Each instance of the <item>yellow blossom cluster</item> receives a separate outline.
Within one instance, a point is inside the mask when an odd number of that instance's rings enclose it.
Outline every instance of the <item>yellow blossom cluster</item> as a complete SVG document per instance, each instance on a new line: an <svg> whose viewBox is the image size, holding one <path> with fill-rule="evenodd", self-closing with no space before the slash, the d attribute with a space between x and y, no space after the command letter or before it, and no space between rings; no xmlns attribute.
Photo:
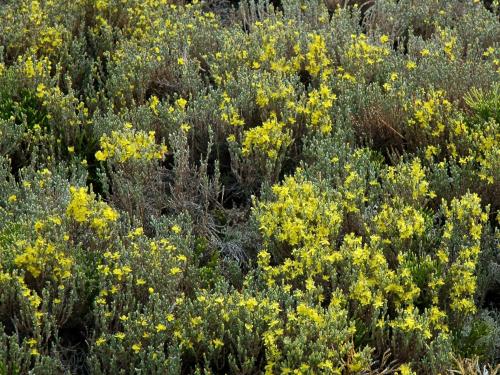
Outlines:
<svg viewBox="0 0 500 375"><path fill-rule="evenodd" d="M57 52L63 44L64 39L68 39L69 31L62 25L50 25L46 19L52 19L59 10L59 6L55 2L43 3L38 0L22 0L14 7L7 7L5 17L11 21L11 22L4 26L4 32L11 33L17 29L18 38L17 42L23 43L31 55L35 55L42 51L46 56ZM19 48L18 45L10 44L6 46L8 50ZM14 26L16 20L21 23Z"/></svg>
<svg viewBox="0 0 500 375"><path fill-rule="evenodd" d="M395 196L401 196L404 192L408 193L411 192L411 196L408 195L403 197L405 201L423 204L427 199L431 199L435 197L435 193L430 190L428 181L426 177L426 170L422 165L420 158L415 158L409 163L401 163L396 166L388 166L385 178L387 182L387 187L394 192Z"/></svg>
<svg viewBox="0 0 500 375"><path fill-rule="evenodd" d="M500 138L498 134L498 123L491 119L483 119L480 125L471 126L446 97L446 93L441 90L430 90L425 94L426 98L422 99L416 99L412 107L413 115L408 122L411 130L419 130L413 135L419 139L417 143L425 145L425 159L432 161L444 154L451 160L462 166L477 169L475 173L478 178L490 185L494 184L498 178L498 155ZM474 89L466 99L473 108L476 102L481 101L484 94ZM479 165L478 169L475 165Z"/></svg>
<svg viewBox="0 0 500 375"><path fill-rule="evenodd" d="M349 71L356 76L360 76L360 73L369 70L373 69L373 67L382 63L386 57L390 55L390 50L388 44L388 38L381 36L379 43L372 42L365 34L361 33L362 34L351 34L351 42L346 52L346 57L350 66Z"/></svg>
<svg viewBox="0 0 500 375"><path fill-rule="evenodd" d="M292 246L309 244L314 242L327 243L336 237L341 219L339 215L340 210L338 205L332 197L318 191L312 183L300 177L294 177L288 176L282 184L273 186L273 193L276 197L275 201L267 203L263 202L258 205L256 210L263 213L258 215L260 227L266 237L270 239L274 238L281 242L287 243Z"/></svg>
<svg viewBox="0 0 500 375"><path fill-rule="evenodd" d="M118 163L124 163L130 160L145 160L162 159L167 151L167 146L155 144L155 131L147 133L133 129L131 123L126 123L122 131L113 131L110 136L104 134L100 140L100 150L96 152L95 156L98 161L114 160Z"/></svg>
<svg viewBox="0 0 500 375"><path fill-rule="evenodd" d="M290 133L285 127L285 123L278 121L276 113L271 113L270 118L262 123L263 124L245 131L242 147L242 152L244 156L254 152L263 154L271 160L276 160L284 148L285 149L291 144L292 140Z"/></svg>
<svg viewBox="0 0 500 375"><path fill-rule="evenodd" d="M452 113L452 104L446 99L445 94L442 90L430 90L424 99L416 99L413 105L414 117L409 120L409 125L418 127L426 132L426 134L432 137L441 137L445 131L448 121Z"/></svg>
<svg viewBox="0 0 500 375"><path fill-rule="evenodd" d="M475 312L474 295L476 288L476 276L475 272L479 256L482 231L483 226L488 217L488 213L482 210L479 197L475 194L467 194L460 199L454 198L449 206L445 205L445 215L447 220L444 229L443 238L443 242L439 250L440 256L440 262L449 267L450 290L449 290L451 310L459 314L469 314ZM453 233L457 231L462 234L459 244L454 244L452 238L457 238Z"/></svg>
<svg viewBox="0 0 500 375"><path fill-rule="evenodd" d="M446 222L440 243L435 252L420 259L410 250L402 250L405 246L411 248L423 240L429 226L424 213L418 206L434 196L427 180L427 172L418 158L408 163L401 163L395 167L388 167L385 177L389 186L393 185L394 197L389 197L373 218L373 226L366 225L367 232L372 233L368 239L351 233L344 236L340 248L335 247L335 235L343 220L342 205L335 203L349 196L320 194L316 185L302 178L300 170L295 177L287 177L282 184L273 186L274 198L270 201L261 201L254 208L261 232L266 240L264 248L258 255L258 267L268 287L278 285L288 293L321 303L325 300L347 301L361 320L377 317L377 329L391 328L407 336L414 335L424 341L446 336L449 331L449 324L455 314L469 315L475 312L473 297L476 286L475 268L477 263L483 226L487 219L487 213L483 211L477 195L469 194L452 201L450 209L444 202ZM324 318L314 307L299 303L296 316L307 316L318 328L323 326ZM458 233L463 233L459 248L450 253L450 238L458 239ZM418 275L416 264L429 272L423 282ZM391 305L397 310L388 314ZM418 302L427 298L425 306ZM400 194L407 192L406 198Z"/></svg>
<svg viewBox="0 0 500 375"><path fill-rule="evenodd" d="M322 133L326 134L331 132L333 125L332 119L330 112L337 97L325 83L321 83L319 89L313 89L308 95L306 103L302 106L300 105L296 106L296 111L298 115L302 114L306 116L307 120L307 125L313 129L319 129Z"/></svg>
<svg viewBox="0 0 500 375"><path fill-rule="evenodd" d="M87 187L77 187L71 186L70 189L71 198L66 210L67 215L78 223L90 225L100 236L106 236L110 229L109 225L112 223L117 221L119 216L118 212L102 201L96 201L95 194L89 192Z"/></svg>
<svg viewBox="0 0 500 375"><path fill-rule="evenodd" d="M219 108L222 112L221 119L228 123L232 126L237 127L243 126L245 123L238 112L235 106L231 103L232 101L228 94L225 91L222 96L222 101Z"/></svg>
<svg viewBox="0 0 500 375"><path fill-rule="evenodd" d="M15 263L18 267L27 271L35 278L49 279L53 278L54 280L59 281L66 279L70 276L74 260L69 256L65 254L64 250L59 249L59 245L52 243L40 236L38 236L33 244L29 244L22 249L22 253L15 258Z"/></svg>
<svg viewBox="0 0 500 375"><path fill-rule="evenodd" d="M309 35L310 41L307 47L307 52L305 55L306 69L313 77L317 77L321 75L322 79L327 79L333 72L331 59L328 57L327 52L326 44L324 38L320 35L314 33Z"/></svg>

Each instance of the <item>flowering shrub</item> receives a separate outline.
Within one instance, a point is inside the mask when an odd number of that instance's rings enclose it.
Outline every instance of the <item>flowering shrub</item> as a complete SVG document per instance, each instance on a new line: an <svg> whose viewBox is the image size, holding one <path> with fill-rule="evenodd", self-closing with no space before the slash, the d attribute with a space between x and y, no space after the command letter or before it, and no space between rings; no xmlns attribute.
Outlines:
<svg viewBox="0 0 500 375"><path fill-rule="evenodd" d="M95 157L97 161L103 161L111 159L119 163L126 163L129 159L136 160L146 159L144 160L162 159L167 150L165 146L158 147L155 143L155 132L151 131L147 136L142 132L135 133L131 124L125 124L125 131L121 134L114 131L110 137L103 135L100 141L100 150L96 152Z"/></svg>
<svg viewBox="0 0 500 375"><path fill-rule="evenodd" d="M92 229L96 230L99 235L103 235L108 229L108 224L117 220L119 216L116 211L105 203L101 202L95 202L93 195L88 194L87 188L82 187L78 188L70 186L71 199L67 207L66 214L71 218L78 223L88 223Z"/></svg>
<svg viewBox="0 0 500 375"><path fill-rule="evenodd" d="M466 373L472 367L495 373L500 358L499 270L500 122L499 1L457 0L298 1L254 2L147 0L48 1L23 0L0 2L0 374L116 373L221 374L413 374Z"/></svg>

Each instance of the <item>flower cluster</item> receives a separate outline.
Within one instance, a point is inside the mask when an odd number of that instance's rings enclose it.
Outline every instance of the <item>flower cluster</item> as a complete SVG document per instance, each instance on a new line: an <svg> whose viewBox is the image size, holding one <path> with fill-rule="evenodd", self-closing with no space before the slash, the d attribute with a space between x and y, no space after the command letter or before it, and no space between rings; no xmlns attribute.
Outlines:
<svg viewBox="0 0 500 375"><path fill-rule="evenodd" d="M100 140L100 150L95 153L96 160L103 161L110 159L119 163L124 163L130 160L145 160L162 159L167 151L166 145L157 145L155 141L155 132L152 131L147 134L142 131L135 131L130 123L126 123L122 132L113 131L111 136L103 135Z"/></svg>
<svg viewBox="0 0 500 375"><path fill-rule="evenodd" d="M82 224L87 224L101 236L108 234L110 227L109 228L110 223L116 222L120 215L112 208L104 202L95 200L95 195L89 192L87 187L78 187L70 186L71 199L66 210L66 214L76 222Z"/></svg>
<svg viewBox="0 0 500 375"><path fill-rule="evenodd" d="M67 279L70 275L74 261L62 251L56 248L57 245L49 242L42 237L37 237L33 245L27 245L22 251L22 253L15 258L15 262L16 266L27 271L35 278L48 278L52 277L57 280Z"/></svg>
<svg viewBox="0 0 500 375"><path fill-rule="evenodd" d="M275 113L272 113L270 118L260 126L252 128L244 133L244 139L242 147L243 155L248 155L251 151L261 153L271 160L275 160L280 154L282 149L286 149L290 145L292 138L285 128L285 124L283 122L279 122Z"/></svg>

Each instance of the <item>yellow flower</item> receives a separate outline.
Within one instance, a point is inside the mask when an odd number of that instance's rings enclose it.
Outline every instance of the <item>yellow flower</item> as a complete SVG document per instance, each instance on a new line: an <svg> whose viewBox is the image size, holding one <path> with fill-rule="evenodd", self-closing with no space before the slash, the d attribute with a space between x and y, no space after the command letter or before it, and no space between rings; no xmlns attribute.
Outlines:
<svg viewBox="0 0 500 375"><path fill-rule="evenodd" d="M403 375L412 375L416 374L416 373L412 371L410 366L407 364L403 364L399 367L399 371L398 374Z"/></svg>
<svg viewBox="0 0 500 375"><path fill-rule="evenodd" d="M108 156L102 151L101 152L100 150L95 153L95 157L97 161L104 161L106 160Z"/></svg>
<svg viewBox="0 0 500 375"><path fill-rule="evenodd" d="M163 324L161 324L161 323L156 326L156 331L159 332L165 331L167 327Z"/></svg>
<svg viewBox="0 0 500 375"><path fill-rule="evenodd" d="M91 214L90 205L91 198L87 193L87 188L82 187L78 188L72 186L70 187L71 199L70 203L67 208L67 214L78 222L85 222Z"/></svg>
<svg viewBox="0 0 500 375"><path fill-rule="evenodd" d="M150 103L149 107L153 112L156 116L158 114L158 110L157 108L160 102L158 98L156 96L152 96L150 100Z"/></svg>
<svg viewBox="0 0 500 375"><path fill-rule="evenodd" d="M8 197L8 201L11 202L16 202L17 200L17 196L15 195L11 195Z"/></svg>
<svg viewBox="0 0 500 375"><path fill-rule="evenodd" d="M415 62L410 60L406 63L406 67L408 70L412 70L416 68L416 66L417 66Z"/></svg>
<svg viewBox="0 0 500 375"><path fill-rule="evenodd" d="M422 49L420 53L422 57L425 57L430 55L430 51L427 49Z"/></svg>
<svg viewBox="0 0 500 375"><path fill-rule="evenodd" d="M494 48L490 46L483 54L483 56L487 57L494 53L495 51L495 49Z"/></svg>
<svg viewBox="0 0 500 375"><path fill-rule="evenodd" d="M221 347L225 344L224 343L222 340L219 339L215 339L211 342L213 342L214 346L216 349Z"/></svg>
<svg viewBox="0 0 500 375"><path fill-rule="evenodd" d="M104 218L108 221L116 221L118 218L118 212L106 205L102 211L101 213Z"/></svg>
<svg viewBox="0 0 500 375"><path fill-rule="evenodd" d="M130 232L129 235L131 237L135 237L143 235L144 232L142 227L137 227L137 228Z"/></svg>
<svg viewBox="0 0 500 375"><path fill-rule="evenodd" d="M36 90L37 92L37 94L36 94L38 98L43 98L46 94L47 96L46 87L44 84L40 83L40 85L39 83Z"/></svg>
<svg viewBox="0 0 500 375"><path fill-rule="evenodd" d="M267 156L270 160L276 160L281 150L287 147L291 144L292 140L290 133L285 127L285 123L278 121L276 113L273 112L268 120L261 125L245 131L245 136L242 147L242 152L244 156L249 155L252 151L256 151Z"/></svg>
<svg viewBox="0 0 500 375"><path fill-rule="evenodd" d="M181 97L182 98L177 99L176 104L183 110L185 109L187 102L187 100Z"/></svg>
<svg viewBox="0 0 500 375"><path fill-rule="evenodd" d="M199 316L191 318L191 324L194 326L196 326L202 323L202 318Z"/></svg>
<svg viewBox="0 0 500 375"><path fill-rule="evenodd" d="M36 220L34 224L34 227L35 231L39 231L44 228L45 225L43 221L39 220Z"/></svg>
<svg viewBox="0 0 500 375"><path fill-rule="evenodd" d="M175 275L182 272L182 270L178 267L174 267L170 269L170 273L173 275Z"/></svg>
<svg viewBox="0 0 500 375"><path fill-rule="evenodd" d="M171 229L175 234L179 234L181 232L181 228L180 226L176 224L177 225L173 225L171 228Z"/></svg>
<svg viewBox="0 0 500 375"><path fill-rule="evenodd" d="M136 353L137 353L141 350L142 346L142 344L141 343L137 343L132 345L132 350Z"/></svg>
<svg viewBox="0 0 500 375"><path fill-rule="evenodd" d="M103 161L111 159L119 163L124 163L130 160L147 160L162 159L167 150L166 146L162 144L156 144L154 130L147 133L143 131L136 131L130 123L126 123L121 131L112 131L111 136L104 134L100 140L100 150L95 153L95 156L98 161Z"/></svg>

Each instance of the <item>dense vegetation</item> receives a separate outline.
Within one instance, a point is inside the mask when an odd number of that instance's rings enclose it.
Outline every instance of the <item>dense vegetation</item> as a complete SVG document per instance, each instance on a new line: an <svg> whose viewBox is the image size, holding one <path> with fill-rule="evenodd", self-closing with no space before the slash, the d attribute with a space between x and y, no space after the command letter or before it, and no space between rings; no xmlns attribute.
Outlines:
<svg viewBox="0 0 500 375"><path fill-rule="evenodd" d="M370 374L494 373L500 358L500 13L497 2L473 0L276 1L272 4L216 1L184 3L163 0L0 0L0 374L49 374L72 373L107 374Z"/></svg>

